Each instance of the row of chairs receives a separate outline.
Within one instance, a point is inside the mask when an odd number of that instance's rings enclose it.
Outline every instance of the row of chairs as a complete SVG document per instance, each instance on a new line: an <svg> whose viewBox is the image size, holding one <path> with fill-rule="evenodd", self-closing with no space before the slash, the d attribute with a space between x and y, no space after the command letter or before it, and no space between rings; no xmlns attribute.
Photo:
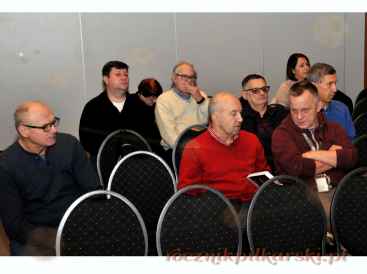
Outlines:
<svg viewBox="0 0 367 274"><path fill-rule="evenodd" d="M325 255L326 220L321 204L316 195L312 193L304 182L294 177L283 175L271 179L261 186L251 203L246 224L232 205L221 193L206 186L198 185L190 186L177 192L169 199L160 213L154 238L158 255L177 256L210 255L233 256L243 254L242 245L248 238L251 254L256 255ZM81 197L69 207L60 224L57 235L56 255L147 255L151 241L143 218L138 209L125 197L112 191L94 191ZM364 201L367 194L367 168L363 167L353 171L343 178L338 186L332 201L331 216L333 230L337 245L338 254L342 255L345 250L352 255L367 255L367 208Z"/></svg>
<svg viewBox="0 0 367 274"><path fill-rule="evenodd" d="M141 135L134 131L126 129L122 129L113 132L109 134L101 145L97 157L97 171L102 185L106 188L109 178L114 167L116 166L117 162L130 153L136 151L144 151L153 152L148 142ZM181 133L178 137L173 149L172 156L172 163L176 182L178 179L179 167L184 147L191 139L199 135L207 128L206 125L197 124L189 127Z"/></svg>

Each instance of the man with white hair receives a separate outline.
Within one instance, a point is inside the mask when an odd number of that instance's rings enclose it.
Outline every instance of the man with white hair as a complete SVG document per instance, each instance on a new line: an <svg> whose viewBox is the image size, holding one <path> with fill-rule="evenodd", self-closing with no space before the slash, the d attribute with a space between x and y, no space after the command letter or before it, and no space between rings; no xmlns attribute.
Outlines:
<svg viewBox="0 0 367 274"><path fill-rule="evenodd" d="M171 78L172 82L172 88L159 96L156 103L155 114L156 120L162 139L162 146L167 150L172 149L178 137L183 130L192 125L197 124L206 124L208 117L208 101L207 96L197 85L197 73L193 65L185 61L179 63L174 67Z"/></svg>
<svg viewBox="0 0 367 274"><path fill-rule="evenodd" d="M83 149L76 138L70 135L57 132L60 119L56 117L50 108L42 102L34 101L28 101L18 106L14 114L15 124L18 135L18 139L0 155L0 216L6 232L9 238L12 255L53 255L56 232L59 223L67 208L82 194L99 188L98 178Z"/></svg>

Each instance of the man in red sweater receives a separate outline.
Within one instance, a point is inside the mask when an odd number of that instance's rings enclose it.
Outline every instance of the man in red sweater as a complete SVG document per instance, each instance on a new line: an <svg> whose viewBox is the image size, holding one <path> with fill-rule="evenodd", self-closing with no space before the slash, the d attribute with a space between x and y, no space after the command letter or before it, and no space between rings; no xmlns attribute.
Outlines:
<svg viewBox="0 0 367 274"><path fill-rule="evenodd" d="M246 178L250 173L267 170L270 170L265 158L263 148L256 135L246 131L241 131L241 124L243 120L241 116L242 107L239 100L233 95L227 92L220 92L213 97L209 105L209 125L208 130L189 142L185 147L181 161L178 187L179 189L189 185L198 184L204 184L223 193L230 200L249 204L257 188L253 183L249 182Z"/></svg>

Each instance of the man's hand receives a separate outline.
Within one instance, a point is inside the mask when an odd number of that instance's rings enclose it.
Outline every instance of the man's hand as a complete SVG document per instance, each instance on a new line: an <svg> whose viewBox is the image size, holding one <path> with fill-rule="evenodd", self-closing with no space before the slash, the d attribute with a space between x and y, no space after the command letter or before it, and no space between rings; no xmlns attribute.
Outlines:
<svg viewBox="0 0 367 274"><path fill-rule="evenodd" d="M193 98L198 102L202 100L203 98L203 97L200 92L200 88L197 86L190 83L190 84L187 85L187 92L190 93Z"/></svg>
<svg viewBox="0 0 367 274"><path fill-rule="evenodd" d="M334 151L343 149L343 147L338 145L332 145L329 149L329 151Z"/></svg>

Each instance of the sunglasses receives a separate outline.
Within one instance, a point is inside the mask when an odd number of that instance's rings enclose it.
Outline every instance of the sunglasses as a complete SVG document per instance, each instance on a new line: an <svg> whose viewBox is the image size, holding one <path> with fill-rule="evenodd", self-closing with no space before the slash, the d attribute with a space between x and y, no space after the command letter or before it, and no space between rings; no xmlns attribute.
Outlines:
<svg viewBox="0 0 367 274"><path fill-rule="evenodd" d="M253 93L251 94L255 94L255 95L260 93L260 91L265 92L263 93L268 93L270 90L270 86L263 86L265 87L257 88L249 89L245 89L242 91L247 91Z"/></svg>

